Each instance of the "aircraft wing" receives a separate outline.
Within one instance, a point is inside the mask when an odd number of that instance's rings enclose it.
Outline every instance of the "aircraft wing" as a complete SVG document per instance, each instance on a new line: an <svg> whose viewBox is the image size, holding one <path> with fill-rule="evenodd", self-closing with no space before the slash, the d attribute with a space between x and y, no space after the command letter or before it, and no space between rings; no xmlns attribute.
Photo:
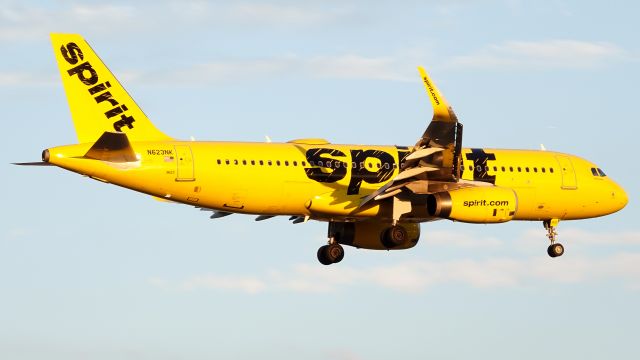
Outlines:
<svg viewBox="0 0 640 360"><path fill-rule="evenodd" d="M400 172L394 179L373 193L362 199L360 207L373 200L381 200L399 194L406 187L412 184L411 192L417 190L422 193L428 193L436 191L440 188L442 183L457 182L460 178L460 157L462 141L462 124L458 120L452 108L422 67L417 67L420 74L434 111L433 117L427 128L411 150L400 161Z"/></svg>

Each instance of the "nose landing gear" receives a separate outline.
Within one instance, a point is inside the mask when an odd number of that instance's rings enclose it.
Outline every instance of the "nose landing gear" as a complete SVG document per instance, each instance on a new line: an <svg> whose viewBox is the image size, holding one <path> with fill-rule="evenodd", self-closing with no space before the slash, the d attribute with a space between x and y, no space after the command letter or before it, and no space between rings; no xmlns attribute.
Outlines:
<svg viewBox="0 0 640 360"><path fill-rule="evenodd" d="M547 253L550 257L554 258L560 256L564 254L564 248L562 244L556 243L556 239L558 234L556 230L557 224L558 226L559 220L557 219L544 220L543 223L544 227L547 231L547 236L550 242L551 243L547 249Z"/></svg>

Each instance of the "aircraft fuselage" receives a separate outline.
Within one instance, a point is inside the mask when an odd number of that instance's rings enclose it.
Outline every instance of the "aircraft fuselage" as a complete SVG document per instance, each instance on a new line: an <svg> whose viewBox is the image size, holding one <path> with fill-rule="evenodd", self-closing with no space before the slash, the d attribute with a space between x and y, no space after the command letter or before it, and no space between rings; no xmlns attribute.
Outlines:
<svg viewBox="0 0 640 360"><path fill-rule="evenodd" d="M362 198L384 185L398 175L400 161L408 152L406 147L388 146L334 145L318 140L305 140L286 143L204 142L143 142L131 144L139 161L122 165L83 157L92 144L69 145L49 149L49 163L100 180L165 199L210 209L249 214L310 216L331 219L342 219L366 217L391 218L386 201L378 202L372 206L358 207ZM578 219L607 215L618 210L626 204L626 194L613 180L597 173L598 166L579 157L550 151L463 148L460 182L508 188L515 192L517 204L513 220ZM449 182L425 181L414 186L414 192L427 194L447 189ZM419 207L403 218L414 221L428 221L432 218ZM489 206L486 199L465 201L464 207ZM497 199L489 201L509 201Z"/></svg>

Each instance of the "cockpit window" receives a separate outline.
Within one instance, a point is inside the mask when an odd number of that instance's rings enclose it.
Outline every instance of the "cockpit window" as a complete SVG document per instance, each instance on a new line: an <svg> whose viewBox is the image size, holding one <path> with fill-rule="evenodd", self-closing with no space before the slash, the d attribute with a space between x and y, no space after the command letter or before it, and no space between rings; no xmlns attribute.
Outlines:
<svg viewBox="0 0 640 360"><path fill-rule="evenodd" d="M592 171L593 176L601 177L605 177L607 175L599 168L591 168L591 173Z"/></svg>

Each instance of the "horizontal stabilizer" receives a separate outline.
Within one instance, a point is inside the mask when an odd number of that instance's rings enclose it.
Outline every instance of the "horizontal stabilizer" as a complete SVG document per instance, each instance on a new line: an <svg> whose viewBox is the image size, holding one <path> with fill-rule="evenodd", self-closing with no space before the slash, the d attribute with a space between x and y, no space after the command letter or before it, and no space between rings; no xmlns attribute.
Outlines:
<svg viewBox="0 0 640 360"><path fill-rule="evenodd" d="M85 158L117 163L134 162L138 160L125 133L117 132L104 132L103 134L89 150L85 155Z"/></svg>
<svg viewBox="0 0 640 360"><path fill-rule="evenodd" d="M26 166L53 166L53 165L47 162L45 162L39 161L41 162L30 162L16 163L12 163L13 165Z"/></svg>

